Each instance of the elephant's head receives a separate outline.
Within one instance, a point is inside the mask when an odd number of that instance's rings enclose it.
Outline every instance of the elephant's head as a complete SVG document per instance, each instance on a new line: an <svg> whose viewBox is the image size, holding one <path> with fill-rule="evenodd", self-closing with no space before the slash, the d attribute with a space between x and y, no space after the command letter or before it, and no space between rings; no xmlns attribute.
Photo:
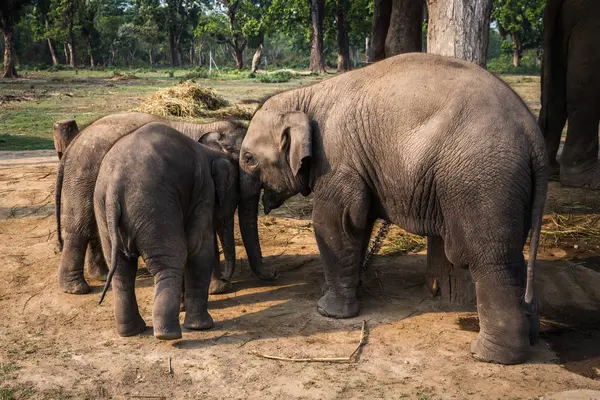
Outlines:
<svg viewBox="0 0 600 400"><path fill-rule="evenodd" d="M246 130L244 126L232 125L230 128L222 131L214 131L204 134L199 140L199 142L218 151L220 151L229 155L237 162L239 160L240 148L245 135Z"/></svg>
<svg viewBox="0 0 600 400"><path fill-rule="evenodd" d="M267 214L273 209L277 208L288 198L298 193L305 195L310 194L309 181L310 166L307 158L312 157L312 131L311 122L307 115L301 112L279 112L263 110L258 110L252 120L242 144L240 155L240 166L247 173L259 179L264 184L263 205Z"/></svg>

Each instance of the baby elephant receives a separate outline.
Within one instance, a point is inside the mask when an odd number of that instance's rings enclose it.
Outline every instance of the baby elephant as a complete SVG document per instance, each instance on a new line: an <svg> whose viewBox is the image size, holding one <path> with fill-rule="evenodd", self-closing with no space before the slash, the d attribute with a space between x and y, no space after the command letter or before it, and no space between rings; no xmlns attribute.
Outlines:
<svg viewBox="0 0 600 400"><path fill-rule="evenodd" d="M225 155L200 144L162 123L149 123L116 142L103 159L97 180L94 196L94 210L104 256L110 268L101 303L112 278L117 332L122 336L131 336L142 332L146 325L139 312L134 291L138 256L142 257L155 282L155 295L153 313L154 336L159 339L168 340L182 338L179 316L182 281L185 280L185 327L191 329L210 329L214 323L207 309L208 293L212 269L219 263L213 224L217 217L226 213L233 214L239 200L238 177L238 166Z"/></svg>

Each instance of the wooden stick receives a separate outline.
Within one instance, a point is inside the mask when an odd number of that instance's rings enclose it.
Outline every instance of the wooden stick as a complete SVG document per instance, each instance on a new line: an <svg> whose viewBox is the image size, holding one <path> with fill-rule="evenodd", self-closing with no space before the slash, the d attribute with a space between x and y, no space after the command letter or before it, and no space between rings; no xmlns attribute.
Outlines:
<svg viewBox="0 0 600 400"><path fill-rule="evenodd" d="M174 374L172 367L172 360L170 356L168 359L168 372L172 377Z"/></svg>
<svg viewBox="0 0 600 400"><path fill-rule="evenodd" d="M337 363L352 363L357 361L357 357L361 348L368 343L368 331L367 324L365 320L363 320L361 334L359 343L356 349L352 352L350 356L346 357L322 358L321 357L315 358L292 358L268 355L258 353L254 351L249 353L262 358L269 359L280 361L297 362L314 362Z"/></svg>

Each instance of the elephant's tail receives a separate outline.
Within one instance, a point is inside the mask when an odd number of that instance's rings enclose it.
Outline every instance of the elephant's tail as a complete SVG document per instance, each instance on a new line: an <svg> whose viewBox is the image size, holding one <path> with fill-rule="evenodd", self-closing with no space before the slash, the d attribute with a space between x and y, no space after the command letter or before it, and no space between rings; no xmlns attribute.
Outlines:
<svg viewBox="0 0 600 400"><path fill-rule="evenodd" d="M111 249L111 264L110 268L101 297L98 304L101 305L104 298L110 285L112 279L117 267L118 251L119 251L118 230L119 222L121 215L121 210L119 202L115 197L109 195L110 203L106 209L106 215L107 227Z"/></svg>
<svg viewBox="0 0 600 400"><path fill-rule="evenodd" d="M546 152L541 144L539 149L534 150L534 154L532 158L532 173L533 193L530 224L531 228L530 245L526 282L525 298L525 302L528 307L535 308L534 299L535 299L534 274L537 252L541 231L542 221L546 199L548 183L548 164Z"/></svg>
<svg viewBox="0 0 600 400"><path fill-rule="evenodd" d="M57 179L55 189L55 210L57 233L57 237L59 250L62 251L63 247L63 240L61 230L61 202L62 190L64 175L65 162L66 158L66 153L61 159L59 163L57 175Z"/></svg>

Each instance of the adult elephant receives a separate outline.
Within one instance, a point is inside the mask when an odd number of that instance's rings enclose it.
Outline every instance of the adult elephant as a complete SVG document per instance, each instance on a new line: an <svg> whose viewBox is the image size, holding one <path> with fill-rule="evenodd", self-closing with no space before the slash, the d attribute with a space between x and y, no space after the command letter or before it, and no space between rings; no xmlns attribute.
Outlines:
<svg viewBox="0 0 600 400"><path fill-rule="evenodd" d="M245 131L244 127L228 120L205 124L198 124L176 121L170 121L153 115L142 113L125 113L106 116L89 125L77 135L69 145L59 165L56 189L56 212L59 247L62 251L59 269L59 286L63 292L78 294L88 293L90 289L83 275L85 263L91 276L102 279L106 276L107 270L101 247L97 235L97 227L93 211L93 195L100 164L104 156L118 140L152 121L166 124L199 142L227 153L236 160L239 156L239 150ZM240 173L240 185L241 199L238 209L240 228L251 268L260 279L271 279L275 276L264 269L258 236L257 219L258 204L261 187L260 182L244 173ZM234 222L230 220L218 221L218 230L227 263L223 272L220 267L215 269L211 286L211 293L218 293L228 290L235 266L235 247L233 229Z"/></svg>
<svg viewBox="0 0 600 400"><path fill-rule="evenodd" d="M543 138L534 118L520 98L504 83L476 65L459 60L428 54L415 53L397 56L311 86L292 90L270 97L254 115L241 148L240 163L242 169L260 179L264 185L263 203L266 212L278 207L291 195L314 193L313 220L317 243L324 263L327 291L318 303L318 311L326 317L347 318L359 314L359 304L356 296L360 270L374 223L380 217L416 234L444 238L446 256L453 265L469 267L475 284L481 331L470 351L480 360L507 364L523 362L528 358L530 343L537 336L539 321L533 287L533 272L547 187L547 158ZM533 233L527 269L522 251L531 227Z"/></svg>
<svg viewBox="0 0 600 400"><path fill-rule="evenodd" d="M541 98L542 106L538 122L545 137L551 166L554 174L559 173L560 180L564 185L576 187L587 187L600 190L600 166L598 162L598 130L600 118L600 53L597 42L600 37L600 2L593 0L548 0L544 15L544 52L542 65ZM562 131L568 119L568 130L559 164L556 158L560 144Z"/></svg>

